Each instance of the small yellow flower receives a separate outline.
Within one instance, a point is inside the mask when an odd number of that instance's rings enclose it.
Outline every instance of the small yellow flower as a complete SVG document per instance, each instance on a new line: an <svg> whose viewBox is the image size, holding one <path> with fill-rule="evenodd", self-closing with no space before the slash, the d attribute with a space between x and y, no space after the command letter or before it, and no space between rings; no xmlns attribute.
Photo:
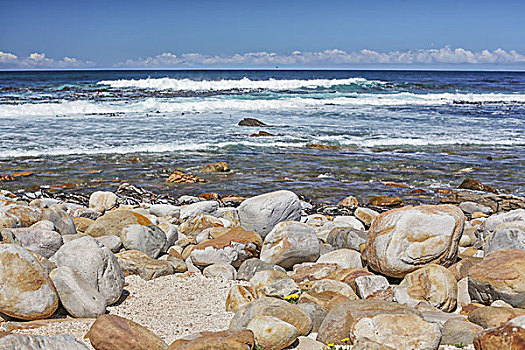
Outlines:
<svg viewBox="0 0 525 350"><path fill-rule="evenodd" d="M283 298L284 300L297 299L299 298L299 295L297 294L292 294Z"/></svg>
<svg viewBox="0 0 525 350"><path fill-rule="evenodd" d="M327 346L332 347L336 344L333 343L329 343L328 345L327 343Z"/></svg>
<svg viewBox="0 0 525 350"><path fill-rule="evenodd" d="M349 342L350 340L348 337L340 340L342 341L340 342Z"/></svg>

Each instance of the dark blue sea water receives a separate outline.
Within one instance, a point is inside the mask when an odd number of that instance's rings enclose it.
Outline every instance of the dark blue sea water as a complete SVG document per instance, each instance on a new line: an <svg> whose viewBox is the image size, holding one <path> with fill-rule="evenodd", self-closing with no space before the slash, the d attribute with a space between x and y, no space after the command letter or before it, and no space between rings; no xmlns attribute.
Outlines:
<svg viewBox="0 0 525 350"><path fill-rule="evenodd" d="M476 178L505 192L525 195L525 73L509 72L350 71L225 71L72 71L50 72L0 72L0 175L21 171L32 171L34 175L0 184L1 188L16 190L36 186L67 185L75 190L113 189L124 180L161 192L196 194L212 191L227 194L252 195L276 189L287 188L316 199L333 202L353 193L363 200L382 193L410 197L413 188L425 189L424 199L435 200L435 189L454 189L467 176ZM164 181L171 170L180 170L196 174L207 179L208 183L195 185L169 185ZM234 170L228 175L203 174L198 171L202 164L226 160ZM257 128L240 127L236 123L247 117L259 119L270 126ZM387 180L407 184L410 188L385 186ZM268 137L250 137L261 130L275 135Z"/></svg>

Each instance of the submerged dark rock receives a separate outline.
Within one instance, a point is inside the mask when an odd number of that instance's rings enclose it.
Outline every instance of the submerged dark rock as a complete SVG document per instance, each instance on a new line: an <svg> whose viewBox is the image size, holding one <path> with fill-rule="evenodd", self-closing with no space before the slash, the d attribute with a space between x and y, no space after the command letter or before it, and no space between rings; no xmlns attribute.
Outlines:
<svg viewBox="0 0 525 350"><path fill-rule="evenodd" d="M256 119L252 118L245 118L239 122L238 125L240 126L259 127L263 126L267 126L268 125Z"/></svg>
<svg viewBox="0 0 525 350"><path fill-rule="evenodd" d="M467 189L493 193L498 194L497 190L491 186L486 185L481 182L478 180L471 178L465 178L458 188L461 189Z"/></svg>

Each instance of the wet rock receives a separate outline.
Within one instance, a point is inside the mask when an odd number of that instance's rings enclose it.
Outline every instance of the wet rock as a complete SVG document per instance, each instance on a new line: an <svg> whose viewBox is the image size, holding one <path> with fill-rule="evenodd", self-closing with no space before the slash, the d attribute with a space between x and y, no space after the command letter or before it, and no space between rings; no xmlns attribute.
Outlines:
<svg viewBox="0 0 525 350"><path fill-rule="evenodd" d="M228 330L216 332L200 332L200 337L190 340L179 339L173 342L168 348L168 350L201 350L205 349L222 350L248 350L253 349L255 343L253 331L244 328L243 330L235 331Z"/></svg>
<svg viewBox="0 0 525 350"><path fill-rule="evenodd" d="M156 225L142 225L135 224L131 225L128 225L123 228L121 234L122 245L128 250L137 250L143 252L152 258L157 258L167 242L166 234Z"/></svg>
<svg viewBox="0 0 525 350"><path fill-rule="evenodd" d="M299 199L295 193L284 190L264 194L250 198L242 202L238 209L239 216L242 227L247 230L254 230L264 239L266 236L278 223L286 221L299 221L301 211L301 207Z"/></svg>
<svg viewBox="0 0 525 350"><path fill-rule="evenodd" d="M234 315L230 323L229 330L240 330L246 327L249 323L252 320L259 316L273 316L291 324L297 329L299 335L306 335L310 332L312 325L311 321L308 315L303 309L298 306L279 299L273 298L263 297L241 306Z"/></svg>
<svg viewBox="0 0 525 350"><path fill-rule="evenodd" d="M401 288L406 288L407 292L410 297L420 301L427 301L430 305L446 312L450 312L455 309L457 301L457 281L453 274L446 268L442 266L434 264L429 265L407 274L402 282L399 286Z"/></svg>
<svg viewBox="0 0 525 350"><path fill-rule="evenodd" d="M256 119L252 118L243 118L238 124L238 126L242 126L257 127L267 126L266 124Z"/></svg>
<svg viewBox="0 0 525 350"><path fill-rule="evenodd" d="M391 208L398 207L403 205L403 203L400 197L376 196L378 197L371 198L369 201L369 204L376 207Z"/></svg>
<svg viewBox="0 0 525 350"><path fill-rule="evenodd" d="M260 316L251 320L248 324L246 328L253 331L257 344L264 349L273 350L280 350L285 348L292 344L298 338L298 331L294 326L276 317L270 316Z"/></svg>
<svg viewBox="0 0 525 350"><path fill-rule="evenodd" d="M130 320L119 316L106 314L99 317L92 325L85 337L89 340L95 349L127 350L131 349L142 350L165 350L168 346L159 336L146 328Z"/></svg>
<svg viewBox="0 0 525 350"><path fill-rule="evenodd" d="M459 208L449 205L424 205L415 207L407 207L388 211L382 214L375 219L369 231L364 255L370 267L374 270L391 277L403 277L408 273L428 264L432 263L449 266L455 262L458 251L458 246L464 226L464 214Z"/></svg>
<svg viewBox="0 0 525 350"><path fill-rule="evenodd" d="M117 197L114 193L105 191L96 191L91 194L89 200L89 208L93 209L100 212L104 212L113 208L117 205Z"/></svg>
<svg viewBox="0 0 525 350"><path fill-rule="evenodd" d="M63 242L62 236L57 232L44 229L28 227L30 228L18 228L10 229L18 241L23 247L32 251L46 258L50 257L62 246Z"/></svg>
<svg viewBox="0 0 525 350"><path fill-rule="evenodd" d="M50 272L50 277L55 286L61 302L64 307L73 317L82 318L95 318L105 313L106 309L106 300L102 295L69 267L59 267Z"/></svg>
<svg viewBox="0 0 525 350"><path fill-rule="evenodd" d="M482 183L478 180L471 178L467 178L462 181L458 188L461 189L466 189L493 193L498 195L498 191L494 188L490 186L486 185Z"/></svg>
<svg viewBox="0 0 525 350"><path fill-rule="evenodd" d="M107 212L96 220L85 232L85 234L94 237L113 235L120 237L121 232L124 227L128 225L138 224L141 225L151 225L152 223L149 219L142 215L126 209L115 210Z"/></svg>
<svg viewBox="0 0 525 350"><path fill-rule="evenodd" d="M291 269L293 265L305 262L312 262L318 259L320 252L320 245L314 230L306 224L290 221L278 223L271 232L266 237L260 255L260 259L265 262L278 265L286 269Z"/></svg>
<svg viewBox="0 0 525 350"><path fill-rule="evenodd" d="M264 131L260 131L257 133L251 134L250 137L265 137L278 136Z"/></svg>
<svg viewBox="0 0 525 350"><path fill-rule="evenodd" d="M58 250L51 260L58 267L65 266L69 267L81 276L96 290L104 296L107 305L113 304L120 298L124 285L124 277L123 272L116 258L111 251L93 238L88 236L85 236L66 243Z"/></svg>
<svg viewBox="0 0 525 350"><path fill-rule="evenodd" d="M169 176L166 181L169 183L202 183L207 181L195 175L188 174L181 171L174 170Z"/></svg>
<svg viewBox="0 0 525 350"><path fill-rule="evenodd" d="M228 172L230 171L230 167L229 166L226 162L222 161L219 162L205 165L201 169L201 171L204 172Z"/></svg>
<svg viewBox="0 0 525 350"><path fill-rule="evenodd" d="M375 315L365 316L357 321L351 328L351 337L354 339L365 337L377 342L397 349L414 350L436 350L439 346L441 337L441 333L438 325L424 321L421 317L413 314L381 314Z"/></svg>
<svg viewBox="0 0 525 350"><path fill-rule="evenodd" d="M0 312L9 316L25 320L33 320L46 318L52 315L58 307L58 303L59 299L54 286L43 267L29 251L18 245L12 244L0 244L0 292Z"/></svg>
<svg viewBox="0 0 525 350"><path fill-rule="evenodd" d="M230 264L235 267L239 267L245 260L258 256L262 245L262 241L259 235L253 231L246 231L239 227L235 227L229 232L215 239L205 241L196 245L191 252L190 256L193 263L198 266L206 266L217 263L223 263Z"/></svg>
<svg viewBox="0 0 525 350"><path fill-rule="evenodd" d="M496 213L501 212L507 212L512 210L525 208L525 198L507 194L496 195L491 193L481 194L468 191L460 191L441 199L439 203L446 204L459 204L466 201L475 202L481 205L489 207Z"/></svg>
<svg viewBox="0 0 525 350"><path fill-rule="evenodd" d="M0 338L0 349L25 350L61 350L65 349L70 350L88 350L88 347L82 343L76 340L74 336L69 334L64 334L52 336L44 336L24 334L10 334Z"/></svg>
<svg viewBox="0 0 525 350"><path fill-rule="evenodd" d="M517 249L504 249L489 253L481 262L475 265L470 269L468 274L469 282L469 293L472 299L478 301L485 303L491 303L496 300L502 300L516 307L525 305L525 250Z"/></svg>

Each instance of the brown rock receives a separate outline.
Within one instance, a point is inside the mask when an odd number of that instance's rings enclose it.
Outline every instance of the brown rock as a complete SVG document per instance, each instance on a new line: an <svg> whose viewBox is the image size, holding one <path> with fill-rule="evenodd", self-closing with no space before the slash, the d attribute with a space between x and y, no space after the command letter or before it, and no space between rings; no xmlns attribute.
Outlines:
<svg viewBox="0 0 525 350"><path fill-rule="evenodd" d="M305 147L313 149L332 150L337 150L342 148L340 146L326 145L325 145L313 143L305 146Z"/></svg>
<svg viewBox="0 0 525 350"><path fill-rule="evenodd" d="M478 180L471 178L467 178L462 181L458 188L461 189L467 189L493 193L498 195L498 191L494 188L490 186L486 185L485 185Z"/></svg>
<svg viewBox="0 0 525 350"><path fill-rule="evenodd" d="M475 265L470 269L468 274L469 280L469 293L473 299L485 303L491 303L496 300L502 300L515 307L521 306L525 306L525 250L517 249L502 249L490 253L479 263Z"/></svg>
<svg viewBox="0 0 525 350"><path fill-rule="evenodd" d="M177 261L161 260L154 259L142 252L134 250L127 250L129 251L124 251L115 255L125 275L138 275L145 280L149 280L160 277L186 271L186 264L181 260Z"/></svg>
<svg viewBox="0 0 525 350"><path fill-rule="evenodd" d="M471 312L468 317L469 321L478 325L485 329L499 326L503 325L512 319L516 317L525 315L525 309L520 309L501 307L484 306L479 308L478 308Z"/></svg>
<svg viewBox="0 0 525 350"><path fill-rule="evenodd" d="M356 292L356 287L355 280L357 277L364 276L373 276L373 273L365 269L359 268L348 268L344 269L340 269L332 273L325 278L337 280L343 282L347 284Z"/></svg>
<svg viewBox="0 0 525 350"><path fill-rule="evenodd" d="M98 317L84 337L89 339L91 343L96 350L165 350L168 346L159 336L146 328L132 321L122 317L114 315L106 314Z"/></svg>
<svg viewBox="0 0 525 350"><path fill-rule="evenodd" d="M343 339L348 338L353 325L362 317L383 314L411 314L421 316L420 312L415 309L392 302L377 300L355 300L339 304L338 306L331 309L323 321L319 329L317 340L327 344L331 343L344 345Z"/></svg>
<svg viewBox="0 0 525 350"><path fill-rule="evenodd" d="M474 346L476 350L525 350L525 331L522 318L520 317L519 319L513 320L504 325L486 330L478 334L478 335L474 340Z"/></svg>
<svg viewBox="0 0 525 350"><path fill-rule="evenodd" d="M229 166L226 162L223 161L206 165L201 168L202 173L203 172L228 172L231 170Z"/></svg>
<svg viewBox="0 0 525 350"><path fill-rule="evenodd" d="M20 221L22 227L28 227L34 224L40 220L42 213L40 209L27 206L16 205L16 206L10 208L6 210L6 212L17 217Z"/></svg>
<svg viewBox="0 0 525 350"><path fill-rule="evenodd" d="M167 180L166 181L170 183L197 183L206 182L206 180L202 179L197 176L185 173L181 171L173 171L169 176Z"/></svg>
<svg viewBox="0 0 525 350"><path fill-rule="evenodd" d="M254 335L252 331L244 328L243 330L235 331L228 330L216 332L200 332L201 336L192 340L184 340L182 339L174 341L168 348L168 350L252 350L255 344Z"/></svg>
<svg viewBox="0 0 525 350"><path fill-rule="evenodd" d="M309 290L301 294L298 303L312 303L327 307L333 299L339 296L343 296L351 300L355 300L359 299L353 290L346 284L339 281L327 279L323 279L315 282Z"/></svg>
<svg viewBox="0 0 525 350"><path fill-rule="evenodd" d="M250 137L267 137L276 136L276 135L263 131L259 131L258 133L251 134Z"/></svg>
<svg viewBox="0 0 525 350"><path fill-rule="evenodd" d="M230 288L226 301L226 311L236 312L241 306L252 301L257 298L257 295L253 288L250 286L235 285Z"/></svg>
<svg viewBox="0 0 525 350"><path fill-rule="evenodd" d="M211 193L203 193L199 195L199 198L203 198L205 200L216 200L216 201L220 200L220 196L219 194L214 192L209 192Z"/></svg>
<svg viewBox="0 0 525 350"><path fill-rule="evenodd" d="M474 260L468 259L462 259L448 268L451 273L452 271L452 273L456 279L458 281L466 277L470 269L476 263L472 261Z"/></svg>
<svg viewBox="0 0 525 350"><path fill-rule="evenodd" d="M122 209L108 212L96 219L94 223L88 227L84 234L94 237L113 235L120 237L121 232L124 226L135 224L146 225L152 225L151 221L143 215L134 212L130 210Z"/></svg>
<svg viewBox="0 0 525 350"><path fill-rule="evenodd" d="M311 282L319 280L325 278L340 268L336 263L303 263L303 264L294 265L293 272L290 276L296 283L302 283Z"/></svg>
<svg viewBox="0 0 525 350"><path fill-rule="evenodd" d="M228 263L235 267L239 267L243 261L252 258L259 256L262 243L261 237L254 231L246 231L240 227L236 227L231 229L228 233L222 235L214 239L202 242L196 245L190 255L194 264L201 266L206 266L215 263ZM231 253L225 254L226 249L227 251L235 250L237 253L234 257Z"/></svg>
<svg viewBox="0 0 525 350"><path fill-rule="evenodd" d="M404 205L400 197L376 196L378 197L371 198L368 203L373 206L391 208L400 206Z"/></svg>
<svg viewBox="0 0 525 350"><path fill-rule="evenodd" d="M353 196L348 196L350 197L347 197L340 202L338 203L338 207L343 207L351 209L353 209L357 208L359 204L357 199Z"/></svg>
<svg viewBox="0 0 525 350"><path fill-rule="evenodd" d="M94 220L88 218L82 217L72 217L74 223L77 231L77 233L84 233L94 222Z"/></svg>
<svg viewBox="0 0 525 350"><path fill-rule="evenodd" d="M240 126L258 127L267 126L266 124L256 119L252 118L244 118L237 124Z"/></svg>

